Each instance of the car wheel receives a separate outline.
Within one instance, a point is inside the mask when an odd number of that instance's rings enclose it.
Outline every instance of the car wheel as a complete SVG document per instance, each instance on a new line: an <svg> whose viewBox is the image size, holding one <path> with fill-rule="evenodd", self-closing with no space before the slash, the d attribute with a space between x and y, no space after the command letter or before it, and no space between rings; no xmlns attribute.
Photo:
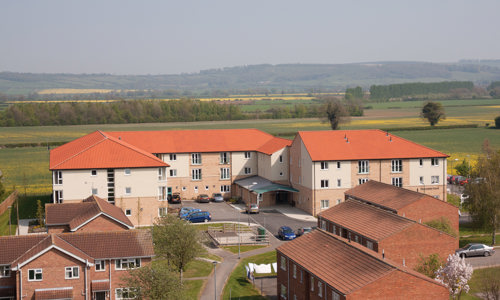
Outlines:
<svg viewBox="0 0 500 300"><path fill-rule="evenodd" d="M490 255L491 254L487 251L485 251L484 256L486 257Z"/></svg>

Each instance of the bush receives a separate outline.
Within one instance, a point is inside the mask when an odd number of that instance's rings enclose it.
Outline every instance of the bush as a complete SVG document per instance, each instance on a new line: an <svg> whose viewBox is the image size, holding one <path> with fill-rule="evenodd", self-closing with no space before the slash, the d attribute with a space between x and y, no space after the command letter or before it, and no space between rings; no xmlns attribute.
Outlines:
<svg viewBox="0 0 500 300"><path fill-rule="evenodd" d="M423 223L426 225L449 234L455 237L457 237L457 233L456 232L452 227L450 222L447 218L443 217Z"/></svg>
<svg viewBox="0 0 500 300"><path fill-rule="evenodd" d="M434 253L425 258L424 256L420 254L419 261L416 267L415 266L415 271L416 271L429 277L434 279L436 276L436 272L444 263L444 261L442 261L437 253Z"/></svg>
<svg viewBox="0 0 500 300"><path fill-rule="evenodd" d="M495 127L496 129L500 129L500 116L497 116L495 119Z"/></svg>

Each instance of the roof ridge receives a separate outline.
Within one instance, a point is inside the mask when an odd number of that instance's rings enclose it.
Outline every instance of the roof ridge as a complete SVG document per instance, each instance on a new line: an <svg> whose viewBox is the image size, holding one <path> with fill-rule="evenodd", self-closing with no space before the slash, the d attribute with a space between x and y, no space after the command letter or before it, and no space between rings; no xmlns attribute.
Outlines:
<svg viewBox="0 0 500 300"><path fill-rule="evenodd" d="M66 159L51 167L51 169L53 169L62 164L76 157L90 149L103 142L109 138L105 135L104 135L102 131L98 130L94 132L97 132L103 136L103 139L102 139L98 141L79 151L71 156L67 157Z"/></svg>
<svg viewBox="0 0 500 300"><path fill-rule="evenodd" d="M12 262L16 262L19 263L18 260L27 253L36 247L44 242L49 238L51 238L51 236L50 234L46 234L48 235L42 239L37 243L36 243L30 248L25 251L19 255L19 256L12 260Z"/></svg>
<svg viewBox="0 0 500 300"><path fill-rule="evenodd" d="M163 160L161 160L157 157L150 153L124 141L120 138L116 138L104 132L105 137L111 141L116 143L129 149L135 152L148 158L156 160L159 162L166 164Z"/></svg>
<svg viewBox="0 0 500 300"><path fill-rule="evenodd" d="M59 235L63 234L61 233L59 234L51 234L55 236L54 237L53 239L57 238L59 240L63 242L73 248L76 249L89 257L93 258L92 256L76 246L59 236ZM68 234L72 234L74 233L70 233Z"/></svg>

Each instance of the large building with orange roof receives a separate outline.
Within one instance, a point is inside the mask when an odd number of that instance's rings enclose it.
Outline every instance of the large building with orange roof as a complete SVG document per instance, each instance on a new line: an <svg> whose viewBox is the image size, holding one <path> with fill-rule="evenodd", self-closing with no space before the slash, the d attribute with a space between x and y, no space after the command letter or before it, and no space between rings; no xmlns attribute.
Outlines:
<svg viewBox="0 0 500 300"><path fill-rule="evenodd" d="M337 130L335 131L301 131L296 135L290 148L290 180L291 186L300 192L293 194L293 204L297 207L314 215L343 201L345 192L350 189L370 180L374 180L411 190L418 191L442 200L446 201L446 159L448 155L380 130Z"/></svg>

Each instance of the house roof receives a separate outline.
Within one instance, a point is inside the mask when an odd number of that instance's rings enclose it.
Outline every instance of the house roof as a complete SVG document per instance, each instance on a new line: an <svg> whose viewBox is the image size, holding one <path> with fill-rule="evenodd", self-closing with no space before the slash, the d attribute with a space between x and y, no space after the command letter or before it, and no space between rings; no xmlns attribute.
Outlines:
<svg viewBox="0 0 500 300"><path fill-rule="evenodd" d="M449 157L445 154L380 130L329 130L327 131L301 131L297 133L303 142L313 162L314 161L351 160L370 159L418 158L437 157Z"/></svg>
<svg viewBox="0 0 500 300"><path fill-rule="evenodd" d="M354 200L347 200L320 213L320 218L330 221L375 241L379 241L411 226L416 224L414 221L407 219L396 214L374 206Z"/></svg>
<svg viewBox="0 0 500 300"><path fill-rule="evenodd" d="M50 170L106 168L126 168L149 167L156 167L169 166L167 164L150 153L119 139L100 131L96 131L54 149L50 150Z"/></svg>
<svg viewBox="0 0 500 300"><path fill-rule="evenodd" d="M444 201L432 197L426 194L421 193L372 180L370 180L349 190L344 193L348 197L373 204L396 212L401 209L415 202L425 198L443 203L443 205L452 205Z"/></svg>
<svg viewBox="0 0 500 300"><path fill-rule="evenodd" d="M93 219L101 215L109 218L117 222L130 229L134 227L132 223L120 208L99 197L92 195L82 202L78 203L46 204L46 226L63 225L68 225L71 232L74 231Z"/></svg>
<svg viewBox="0 0 500 300"><path fill-rule="evenodd" d="M210 129L208 130L180 130L158 131L138 131L116 132L108 132L107 134L115 137L141 148L150 153L180 153L203 152L246 151L257 151L269 155L287 146L291 145L291 140L275 137L262 131L255 129Z"/></svg>
<svg viewBox="0 0 500 300"><path fill-rule="evenodd" d="M24 253L26 252L36 245L41 241L46 238L46 235L24 235L20 236L0 236L0 244L2 245L0 248L0 265L5 265L10 264Z"/></svg>

